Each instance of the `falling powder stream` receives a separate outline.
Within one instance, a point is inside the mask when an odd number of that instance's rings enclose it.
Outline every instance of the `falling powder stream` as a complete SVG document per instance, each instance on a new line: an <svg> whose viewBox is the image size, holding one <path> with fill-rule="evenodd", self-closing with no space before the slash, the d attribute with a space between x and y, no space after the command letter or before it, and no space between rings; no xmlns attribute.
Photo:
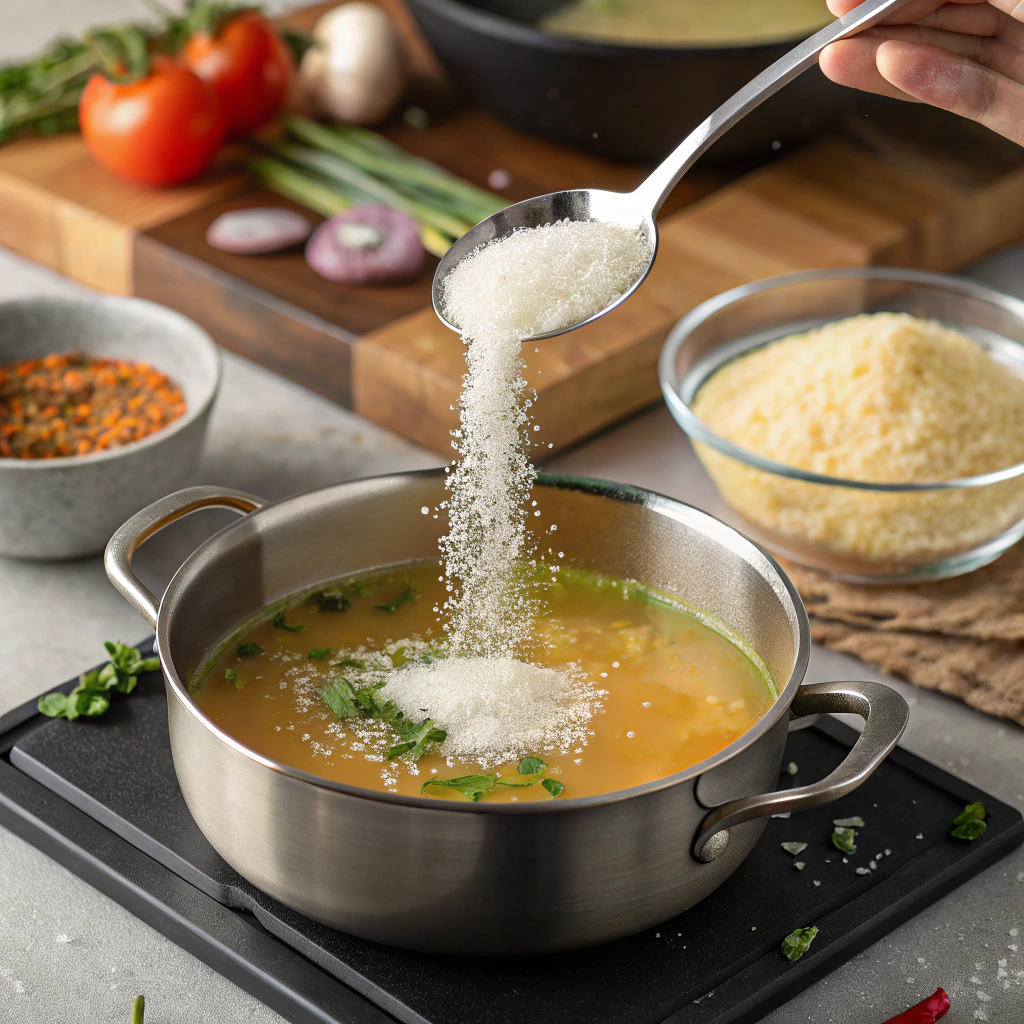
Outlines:
<svg viewBox="0 0 1024 1024"><path fill-rule="evenodd" d="M460 428L453 443L460 458L448 481L449 532L441 543L450 597L446 604L449 643L452 655L491 658L522 658L532 632L535 607L521 567L531 548L526 522L530 491L535 478L527 435L527 414L531 401L523 373L520 341L587 319L625 292L646 266L650 251L647 241L631 228L607 223L562 221L532 229L524 229L475 251L458 265L443 282L443 304L448 321L458 324L467 345L467 372L460 403Z"/></svg>

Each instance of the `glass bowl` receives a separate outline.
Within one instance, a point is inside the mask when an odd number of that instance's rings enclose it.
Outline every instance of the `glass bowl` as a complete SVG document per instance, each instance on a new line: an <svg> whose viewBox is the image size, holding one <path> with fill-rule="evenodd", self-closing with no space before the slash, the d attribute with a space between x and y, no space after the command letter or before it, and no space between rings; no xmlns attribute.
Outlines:
<svg viewBox="0 0 1024 1024"><path fill-rule="evenodd" d="M982 475L934 482L874 483L832 477L792 467L755 453L716 435L690 408L699 388L728 361L785 336L865 312L902 312L938 321L968 335L1011 372L1024 378L1024 301L952 276L898 268L839 268L793 273L738 287L700 304L678 322L662 350L659 367L661 385L671 414L688 435L726 506L723 518L773 552L798 563L850 581L883 583L923 581L962 575L992 561L1024 535L1024 463ZM987 397L979 393L976 406L982 409Z"/></svg>

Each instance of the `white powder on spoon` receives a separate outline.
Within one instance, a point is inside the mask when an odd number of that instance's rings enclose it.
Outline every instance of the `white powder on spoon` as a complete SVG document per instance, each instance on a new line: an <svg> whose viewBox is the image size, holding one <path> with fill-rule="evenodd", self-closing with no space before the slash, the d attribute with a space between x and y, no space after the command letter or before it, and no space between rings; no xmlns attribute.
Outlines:
<svg viewBox="0 0 1024 1024"><path fill-rule="evenodd" d="M442 301L448 321L458 325L467 345L467 371L460 403L460 428L453 444L461 459L448 479L449 534L441 541L448 591L446 628L452 657L428 667L397 673L387 689L407 714L429 705L431 717L449 732L445 753L499 764L502 752L565 748L578 741L591 713L592 698L567 675L522 662L532 637L537 605L521 569L532 548L526 524L529 493L535 478L526 434L527 402L520 341L588 319L624 293L646 266L650 252L647 241L634 230L616 224L566 221L523 230L481 248L459 263L442 284Z"/></svg>

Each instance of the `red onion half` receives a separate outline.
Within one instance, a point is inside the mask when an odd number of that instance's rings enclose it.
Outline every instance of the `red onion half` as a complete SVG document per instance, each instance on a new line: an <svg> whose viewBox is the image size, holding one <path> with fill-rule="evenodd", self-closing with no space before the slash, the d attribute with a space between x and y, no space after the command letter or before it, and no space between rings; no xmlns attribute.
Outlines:
<svg viewBox="0 0 1024 1024"><path fill-rule="evenodd" d="M311 269L328 280L349 284L379 283L406 280L416 276L422 268L425 254L416 223L404 213L379 205L369 205L355 208L329 218L315 230L306 247L306 260Z"/></svg>

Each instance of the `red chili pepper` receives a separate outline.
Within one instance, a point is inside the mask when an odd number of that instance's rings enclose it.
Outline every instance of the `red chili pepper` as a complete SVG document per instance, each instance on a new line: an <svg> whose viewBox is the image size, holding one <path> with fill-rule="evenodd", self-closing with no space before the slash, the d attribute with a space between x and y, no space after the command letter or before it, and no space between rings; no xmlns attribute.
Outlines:
<svg viewBox="0 0 1024 1024"><path fill-rule="evenodd" d="M933 1024L945 1016L951 1006L951 1002L947 994L942 988L938 988L935 993L911 1008L885 1022L885 1024Z"/></svg>

